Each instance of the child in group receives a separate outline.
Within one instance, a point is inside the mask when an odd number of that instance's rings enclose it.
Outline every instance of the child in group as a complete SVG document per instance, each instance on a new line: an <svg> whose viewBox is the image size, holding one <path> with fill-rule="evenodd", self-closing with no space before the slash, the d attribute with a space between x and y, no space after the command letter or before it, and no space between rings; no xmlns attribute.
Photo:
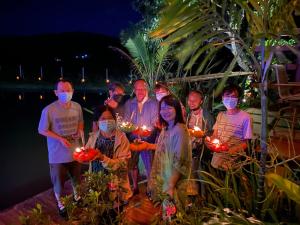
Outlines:
<svg viewBox="0 0 300 225"><path fill-rule="evenodd" d="M212 137L206 139L206 144L209 149L214 150L214 143L212 143L212 139L218 139L222 145L226 145L227 151L214 152L211 164L213 168L224 170L226 171L237 167L240 160L240 153L244 151L247 147L247 140L250 140L252 137L252 120L249 114L245 111L241 110L237 107L239 95L239 87L234 85L230 85L225 87L223 91L222 98L223 103L227 110L218 114L216 121L213 128L214 131Z"/></svg>

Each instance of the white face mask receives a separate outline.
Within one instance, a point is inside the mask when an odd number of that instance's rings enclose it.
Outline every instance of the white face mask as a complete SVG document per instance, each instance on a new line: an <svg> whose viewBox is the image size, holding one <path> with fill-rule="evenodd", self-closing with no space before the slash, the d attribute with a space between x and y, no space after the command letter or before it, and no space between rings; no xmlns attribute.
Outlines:
<svg viewBox="0 0 300 225"><path fill-rule="evenodd" d="M223 103L227 110L228 109L232 109L236 108L238 102L238 98L232 97L223 97Z"/></svg>
<svg viewBox="0 0 300 225"><path fill-rule="evenodd" d="M164 97L168 95L167 93L157 93L156 95L156 99L159 101Z"/></svg>
<svg viewBox="0 0 300 225"><path fill-rule="evenodd" d="M102 120L98 122L99 130L100 130L107 133L110 132L111 132L116 128L116 124L115 120Z"/></svg>
<svg viewBox="0 0 300 225"><path fill-rule="evenodd" d="M74 92L59 92L61 93L57 93L58 98L60 102L65 103L69 102L70 101L71 101L73 93Z"/></svg>

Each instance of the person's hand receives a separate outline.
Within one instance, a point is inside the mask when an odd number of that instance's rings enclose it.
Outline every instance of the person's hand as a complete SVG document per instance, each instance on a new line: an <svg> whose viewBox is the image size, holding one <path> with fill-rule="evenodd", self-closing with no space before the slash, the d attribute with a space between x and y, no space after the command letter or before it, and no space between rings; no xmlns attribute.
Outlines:
<svg viewBox="0 0 300 225"><path fill-rule="evenodd" d="M71 143L65 138L61 137L59 140L64 147L69 148L71 147Z"/></svg>
<svg viewBox="0 0 300 225"><path fill-rule="evenodd" d="M92 160L92 161L97 159L101 161L105 160L104 159L104 154L102 154L99 150L97 154Z"/></svg>
<svg viewBox="0 0 300 225"><path fill-rule="evenodd" d="M144 141L139 140L135 139L133 143L130 143L130 147L131 151L142 151L147 149L148 143Z"/></svg>
<svg viewBox="0 0 300 225"><path fill-rule="evenodd" d="M214 148L214 144L210 141L214 138L210 137L206 137L205 140L205 145L206 145L208 149L213 150Z"/></svg>

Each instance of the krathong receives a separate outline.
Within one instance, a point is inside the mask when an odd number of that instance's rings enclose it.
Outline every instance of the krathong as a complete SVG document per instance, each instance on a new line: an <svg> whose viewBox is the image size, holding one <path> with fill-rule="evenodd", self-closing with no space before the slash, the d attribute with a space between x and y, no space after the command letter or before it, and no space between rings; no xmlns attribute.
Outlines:
<svg viewBox="0 0 300 225"><path fill-rule="evenodd" d="M223 152L228 151L228 144L224 143L220 143L222 142L218 139L217 138L213 138L211 141L211 138L207 137L206 140L208 143L209 141L211 145L210 150L216 152Z"/></svg>
<svg viewBox="0 0 300 225"><path fill-rule="evenodd" d="M96 149L90 148L85 149L84 147L77 147L73 153L73 159L81 163L87 163L93 160L94 160L98 153L98 151Z"/></svg>
<svg viewBox="0 0 300 225"><path fill-rule="evenodd" d="M189 132L191 136L198 138L202 138L204 135L204 130L203 132L199 126L194 126L193 129L189 129Z"/></svg>
<svg viewBox="0 0 300 225"><path fill-rule="evenodd" d="M121 122L118 127L122 132L126 133L130 133L134 131L135 129L136 131L136 127L133 123L129 122L125 121L127 122Z"/></svg>

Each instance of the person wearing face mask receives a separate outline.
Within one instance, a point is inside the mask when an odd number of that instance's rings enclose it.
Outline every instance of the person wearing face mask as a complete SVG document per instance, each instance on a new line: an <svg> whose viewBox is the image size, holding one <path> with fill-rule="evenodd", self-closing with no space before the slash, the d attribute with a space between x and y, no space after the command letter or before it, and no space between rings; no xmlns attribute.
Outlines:
<svg viewBox="0 0 300 225"><path fill-rule="evenodd" d="M168 87L167 83L163 82L157 82L154 89L155 95L158 102L160 102L161 99L166 96L171 94L171 92ZM182 115L185 122L186 114L186 110L183 104L180 102L181 109L182 111Z"/></svg>
<svg viewBox="0 0 300 225"><path fill-rule="evenodd" d="M125 105L126 101L131 97L129 95L125 94L125 89L123 85L121 83L117 82L112 82L114 83L109 83L108 86L109 98L105 100L104 105L105 105L112 109L114 115L117 115L121 118L125 117L124 116ZM98 115L99 106L98 106L96 108L95 106L93 121L92 128L93 132L98 130L98 120L97 113ZM100 107L102 106L101 104Z"/></svg>
<svg viewBox="0 0 300 225"><path fill-rule="evenodd" d="M80 200L80 198L77 194L75 186L78 184L80 177L80 164L73 160L72 153L76 147L82 145L79 140L83 140L83 115L81 106L78 103L71 101L74 89L71 82L66 80L58 81L54 92L58 99L58 100L45 107L42 112L38 128L38 132L42 135L47 137L48 155L51 179L53 186L54 192L58 207L59 213L62 217L67 217L66 210L61 200L64 184L68 174L71 178L75 202Z"/></svg>
<svg viewBox="0 0 300 225"><path fill-rule="evenodd" d="M247 140L250 140L252 137L252 120L250 115L246 111L241 110L237 107L239 95L239 87L234 85L230 85L224 88L222 96L222 102L226 108L226 112L220 112L217 117L216 122L213 127L214 131L211 139L215 138L219 139L222 144L226 144L228 147L228 151L220 152L214 152L211 164L214 168L227 171L227 170L236 168L239 164L241 154L247 146ZM209 141L205 142L209 150L213 148L213 144Z"/></svg>
<svg viewBox="0 0 300 225"><path fill-rule="evenodd" d="M115 199L120 199L123 203L127 202L132 195L132 193L129 182L128 173L128 161L131 157L131 153L129 147L129 142L125 134L116 128L116 122L115 117L112 110L106 106L101 106L97 112L98 120L98 131L92 132L87 143L85 147L87 148L89 147L97 149L99 152L97 157L92 163L92 172L97 172L102 171L106 174L112 174L111 186L119 190L114 190L120 195Z"/></svg>

